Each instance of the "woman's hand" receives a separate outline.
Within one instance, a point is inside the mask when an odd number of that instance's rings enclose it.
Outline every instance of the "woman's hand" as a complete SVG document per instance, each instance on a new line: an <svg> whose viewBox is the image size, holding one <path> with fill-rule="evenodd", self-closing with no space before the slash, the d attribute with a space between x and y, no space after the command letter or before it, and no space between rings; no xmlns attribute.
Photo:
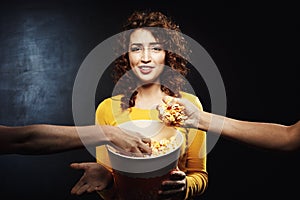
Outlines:
<svg viewBox="0 0 300 200"><path fill-rule="evenodd" d="M186 191L186 174L182 171L180 171L177 167L177 169L170 172L170 176L168 180L164 180L162 183L161 188L158 192L161 200L162 199L184 199Z"/></svg>
<svg viewBox="0 0 300 200"><path fill-rule="evenodd" d="M70 194L76 195L80 195L84 193L90 193L96 191L100 191L109 187L113 184L113 177L111 173L106 168L99 164L95 162L88 162L86 163L73 163L69 166L73 168L73 169L80 170L84 170L84 174L72 189Z"/></svg>

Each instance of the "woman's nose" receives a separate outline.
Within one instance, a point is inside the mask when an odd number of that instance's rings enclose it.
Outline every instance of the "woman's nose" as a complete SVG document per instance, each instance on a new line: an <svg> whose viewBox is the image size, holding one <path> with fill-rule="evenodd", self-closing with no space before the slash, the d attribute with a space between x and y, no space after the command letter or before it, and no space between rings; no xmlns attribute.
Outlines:
<svg viewBox="0 0 300 200"><path fill-rule="evenodd" d="M142 53L141 61L144 63L149 63L151 61L151 57L150 53L148 49L144 49Z"/></svg>

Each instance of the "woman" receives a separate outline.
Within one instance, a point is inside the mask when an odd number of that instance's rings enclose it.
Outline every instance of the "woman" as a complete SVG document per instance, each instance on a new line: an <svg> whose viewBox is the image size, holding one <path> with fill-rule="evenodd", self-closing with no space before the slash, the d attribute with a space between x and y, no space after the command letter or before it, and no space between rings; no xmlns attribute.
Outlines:
<svg viewBox="0 0 300 200"><path fill-rule="evenodd" d="M124 26L125 31L120 41L120 43L125 51L116 61L113 76L116 83L116 87L117 95L107 99L100 103L96 111L96 123L102 125L111 125L116 126L124 122L131 120L159 120L156 105L160 104L162 98L167 95L184 98L194 102L198 109L203 110L199 100L196 96L182 91L184 80L182 76L187 74L186 61L185 57L188 53L185 40L181 36L179 27L171 20L160 12L141 12L137 11L130 16ZM178 128L186 139L182 153L178 162L178 169L174 170L170 173L170 178L161 183L161 189L158 191L160 198L184 199L188 199L201 194L206 190L208 181L208 176L206 168L206 139L205 132L195 129L188 129ZM123 198L116 193L117 189L113 182L114 176L110 167L106 166L109 179L107 189L98 193L105 199ZM106 151L105 147L97 147L97 162L105 166L105 159ZM183 54L180 56L168 50L175 48ZM159 29L153 29L153 27L159 27Z"/></svg>

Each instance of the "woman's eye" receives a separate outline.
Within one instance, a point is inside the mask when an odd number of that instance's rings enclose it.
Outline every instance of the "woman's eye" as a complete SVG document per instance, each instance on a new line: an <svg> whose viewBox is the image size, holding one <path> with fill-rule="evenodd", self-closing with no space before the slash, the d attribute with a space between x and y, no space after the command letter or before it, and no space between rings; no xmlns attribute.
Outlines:
<svg viewBox="0 0 300 200"><path fill-rule="evenodd" d="M141 50L141 48L139 47L131 47L130 51L135 52L137 52Z"/></svg>
<svg viewBox="0 0 300 200"><path fill-rule="evenodd" d="M153 46L155 47L151 47L151 50L155 52L158 52L162 50L162 47L158 46Z"/></svg>
<svg viewBox="0 0 300 200"><path fill-rule="evenodd" d="M144 46L131 46L130 48L130 52L140 52L146 49L152 52L158 53L158 52L162 51L163 48L159 45L155 45L157 46L142 47Z"/></svg>
<svg viewBox="0 0 300 200"><path fill-rule="evenodd" d="M153 50L158 51L160 51L162 49L158 47L154 47Z"/></svg>

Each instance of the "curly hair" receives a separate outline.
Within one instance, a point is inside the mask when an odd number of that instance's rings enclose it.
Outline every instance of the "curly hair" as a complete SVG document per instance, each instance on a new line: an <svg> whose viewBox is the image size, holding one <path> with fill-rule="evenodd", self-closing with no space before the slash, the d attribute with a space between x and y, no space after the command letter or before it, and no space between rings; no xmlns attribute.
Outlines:
<svg viewBox="0 0 300 200"><path fill-rule="evenodd" d="M179 92L183 87L186 80L182 77L187 75L188 71L187 64L187 59L190 52L188 48L186 40L182 36L179 26L173 22L171 18L168 17L160 12L142 11L135 11L126 21L123 27L123 32L119 39L120 50L124 53L115 60L115 66L112 73L113 80L117 84L116 91L124 95L121 99L121 106L123 110L134 106L137 93L136 88L136 77L132 72L131 67L129 62L128 51L129 42L131 33L137 28L141 28L149 30L158 42L162 43L166 53L165 65L167 66L161 75L165 78L161 82L161 90L168 95L176 97L181 97Z"/></svg>

